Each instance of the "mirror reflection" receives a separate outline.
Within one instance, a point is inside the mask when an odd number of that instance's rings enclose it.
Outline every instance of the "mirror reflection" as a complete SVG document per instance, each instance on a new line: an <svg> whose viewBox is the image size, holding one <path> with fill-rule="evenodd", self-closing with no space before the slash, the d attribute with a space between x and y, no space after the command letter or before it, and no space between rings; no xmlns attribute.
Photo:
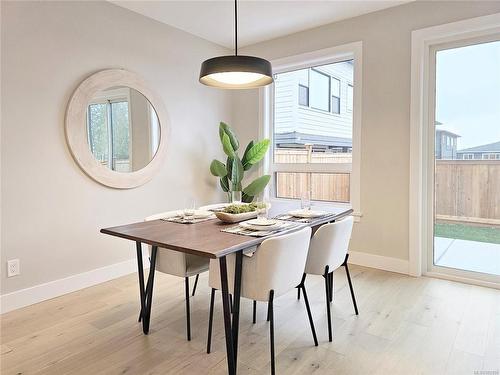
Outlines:
<svg viewBox="0 0 500 375"><path fill-rule="evenodd" d="M144 168L153 158L159 147L160 129L158 117L155 110L147 98L140 92L129 87L120 86L110 88L97 93L87 105L87 136L89 148L96 160L113 171L122 172L132 172Z"/></svg>

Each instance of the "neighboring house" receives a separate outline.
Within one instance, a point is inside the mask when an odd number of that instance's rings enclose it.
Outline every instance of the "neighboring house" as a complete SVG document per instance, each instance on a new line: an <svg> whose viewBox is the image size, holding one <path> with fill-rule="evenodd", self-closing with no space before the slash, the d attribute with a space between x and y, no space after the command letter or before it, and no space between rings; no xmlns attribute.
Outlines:
<svg viewBox="0 0 500 375"><path fill-rule="evenodd" d="M443 125L441 122L437 121L435 123L436 127L435 136L435 159L457 159L457 139L461 136L448 130L442 129L438 129L437 126Z"/></svg>
<svg viewBox="0 0 500 375"><path fill-rule="evenodd" d="M500 142L489 143L491 144L482 145L457 151L457 158L463 160L500 160Z"/></svg>
<svg viewBox="0 0 500 375"><path fill-rule="evenodd" d="M303 69L276 75L275 102L275 143L277 147L296 148L302 148L307 144L311 144L314 150L319 151L348 152L352 151L353 78L353 65L351 60L308 69Z"/></svg>

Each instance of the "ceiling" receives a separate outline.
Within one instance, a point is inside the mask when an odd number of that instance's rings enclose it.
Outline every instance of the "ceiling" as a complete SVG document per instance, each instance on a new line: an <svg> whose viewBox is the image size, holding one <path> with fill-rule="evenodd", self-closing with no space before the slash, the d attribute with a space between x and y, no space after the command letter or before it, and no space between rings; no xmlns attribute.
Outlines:
<svg viewBox="0 0 500 375"><path fill-rule="evenodd" d="M332 1L298 0L292 1L256 0L239 0L238 5L238 34L239 46L245 46L341 20L399 5L410 1ZM234 3L230 0L204 1L160 1L108 0L115 4L218 44L233 49L234 41Z"/></svg>

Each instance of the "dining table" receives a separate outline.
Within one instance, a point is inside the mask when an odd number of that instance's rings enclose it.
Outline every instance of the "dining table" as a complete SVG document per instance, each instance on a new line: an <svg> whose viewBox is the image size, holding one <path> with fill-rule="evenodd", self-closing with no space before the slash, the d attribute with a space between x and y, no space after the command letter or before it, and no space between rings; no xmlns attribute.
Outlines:
<svg viewBox="0 0 500 375"><path fill-rule="evenodd" d="M156 261L158 249L163 248L212 259L218 259L220 267L221 289L227 359L228 374L235 375L237 371L238 342L240 307L241 279L243 263L243 255L245 250L258 245L271 236L279 235L280 233L262 237L255 237L224 232L223 229L235 224L226 224L216 218L192 224L184 224L163 220L144 221L101 229L101 233L129 240L135 242L138 271L140 298L140 309L139 320L142 324L143 333L147 335L149 331L154 283ZM298 227L297 230L307 225L313 228L313 233L323 224L333 222L351 214L353 210L349 207L331 207L325 208L318 206L323 210L327 210L328 214L317 218L312 218ZM234 282L232 308L230 306L228 276L226 257L231 254L235 254ZM294 208L295 202L288 202L279 204L273 204L268 213L269 217L275 217L286 213ZM149 272L145 280L142 247L143 243L151 246Z"/></svg>

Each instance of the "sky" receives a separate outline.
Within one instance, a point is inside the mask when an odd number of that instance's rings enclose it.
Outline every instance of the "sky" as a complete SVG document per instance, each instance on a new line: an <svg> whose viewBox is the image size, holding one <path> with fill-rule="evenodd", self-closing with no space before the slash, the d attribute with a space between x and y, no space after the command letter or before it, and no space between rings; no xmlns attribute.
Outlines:
<svg viewBox="0 0 500 375"><path fill-rule="evenodd" d="M451 131L461 136L458 140L458 149L467 148L500 141L500 41L492 42L445 50L438 51L436 57L436 121L443 123L437 128Z"/></svg>

